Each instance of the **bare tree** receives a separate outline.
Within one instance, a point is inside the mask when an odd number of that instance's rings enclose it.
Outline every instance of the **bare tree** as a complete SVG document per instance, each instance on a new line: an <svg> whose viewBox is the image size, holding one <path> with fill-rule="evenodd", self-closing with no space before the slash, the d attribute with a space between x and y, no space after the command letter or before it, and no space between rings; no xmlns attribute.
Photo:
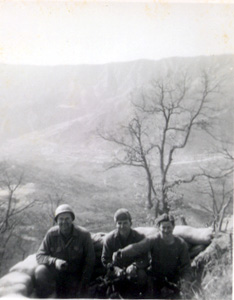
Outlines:
<svg viewBox="0 0 234 300"><path fill-rule="evenodd" d="M122 147L123 153L122 157L116 157L114 164L111 165L110 168L114 168L122 166L131 166L140 168L144 169L147 178L148 188L148 208L153 208L152 196L156 197L156 193L153 183L152 173L150 167L150 161L147 156L148 156L154 147L150 144L147 145L146 141L148 138L147 128L143 126L145 119L140 117L136 114L126 127L122 127L124 133L122 137L118 137L115 133L113 135L112 133L104 134L99 131L99 135L104 139L114 143ZM125 139L125 133L128 136Z"/></svg>
<svg viewBox="0 0 234 300"><path fill-rule="evenodd" d="M23 172L18 173L16 169L5 162L2 162L0 166L1 171L0 180L0 191L1 189L0 204L1 209L0 212L0 220L1 218L0 227L1 244L0 255L0 267L6 252L8 251L7 246L9 242L16 234L17 229L18 225L22 224L24 213L35 204L36 200L25 201L21 201L17 196L17 191L23 184L23 180L24 176Z"/></svg>
<svg viewBox="0 0 234 300"><path fill-rule="evenodd" d="M221 150L217 150L217 154L221 155L220 158L222 158L222 165L219 166L218 162L216 162L216 171L214 168L208 167L206 169L202 169L203 177L201 178L206 179L205 183L206 187L200 193L204 195L207 195L209 200L205 204L200 206L204 209L212 216L212 220L213 226L215 231L221 231L224 219L228 208L232 204L233 198L233 166L234 158L230 151L225 146ZM207 170L214 170L208 172Z"/></svg>
<svg viewBox="0 0 234 300"><path fill-rule="evenodd" d="M227 180L213 179L207 177L208 186L208 190L206 191L201 192L203 195L207 195L211 201L210 205L208 201L205 206L201 204L200 206L208 212L212 217L212 221L213 227L215 231L221 231L222 226L226 211L232 201L232 195L233 189L228 189L227 184Z"/></svg>
<svg viewBox="0 0 234 300"><path fill-rule="evenodd" d="M191 176L176 175L171 172L173 163L178 158L177 154L186 147L193 131L196 129L206 132L209 125L213 110L210 104L211 96L219 92L220 82L204 71L198 79L192 80L186 73L180 76L170 74L160 79L154 80L147 86L136 92L132 97L132 104L134 112L134 116L129 122L127 126L123 126L115 132L104 132L100 130L98 133L102 138L119 146L123 150L118 152L110 168L115 168L121 166L129 166L138 167L144 169L146 176L148 188L148 208L155 207L155 216L163 212L170 211L171 191L182 183L189 183L202 174L190 172Z"/></svg>

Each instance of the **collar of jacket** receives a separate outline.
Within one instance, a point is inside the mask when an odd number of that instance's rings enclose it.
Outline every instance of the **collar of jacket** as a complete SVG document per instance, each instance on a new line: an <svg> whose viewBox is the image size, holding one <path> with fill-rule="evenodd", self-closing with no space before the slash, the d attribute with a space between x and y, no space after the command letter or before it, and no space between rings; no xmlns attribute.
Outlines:
<svg viewBox="0 0 234 300"><path fill-rule="evenodd" d="M137 236L136 235L135 229L134 231L131 227L130 232L128 238L131 236L133 237ZM114 237L120 237L120 236L117 229L116 229L114 233Z"/></svg>
<svg viewBox="0 0 234 300"><path fill-rule="evenodd" d="M52 235L55 236L59 236L61 234L60 231L59 227L57 224L54 228L53 226ZM75 237L79 236L80 231L78 230L80 229L73 225L72 232L70 236L77 236Z"/></svg>

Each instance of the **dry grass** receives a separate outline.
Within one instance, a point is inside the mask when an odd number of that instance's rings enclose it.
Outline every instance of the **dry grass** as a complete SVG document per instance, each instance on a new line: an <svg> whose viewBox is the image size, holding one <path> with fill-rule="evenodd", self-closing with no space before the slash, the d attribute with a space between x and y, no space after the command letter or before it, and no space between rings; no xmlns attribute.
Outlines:
<svg viewBox="0 0 234 300"><path fill-rule="evenodd" d="M233 272L233 267L228 255L223 255L219 260L213 261L205 267L204 271L200 290L194 296L194 300L232 300L232 294Z"/></svg>

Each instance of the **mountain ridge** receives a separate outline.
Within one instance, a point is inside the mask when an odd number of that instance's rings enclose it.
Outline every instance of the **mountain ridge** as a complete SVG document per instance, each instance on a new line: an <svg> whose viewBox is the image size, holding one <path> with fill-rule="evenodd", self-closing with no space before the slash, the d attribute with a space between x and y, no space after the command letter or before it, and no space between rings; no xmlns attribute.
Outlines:
<svg viewBox="0 0 234 300"><path fill-rule="evenodd" d="M15 146L10 146L13 154L12 148L17 148L17 141L21 140L21 147L24 148L24 142L29 147L33 135L37 135L36 139L43 143L54 143L64 147L73 145L77 147L100 146L100 142L96 136L96 129L101 126L106 130L127 122L131 116L132 110L130 101L132 92L139 90L154 78L172 72L181 72L182 67L188 68L195 79L201 68L215 69L220 77L229 72L229 77L226 84L226 97L222 97L222 102L217 97L214 104L220 111L217 118L223 114L219 121L221 133L226 128L231 132L233 127L233 110L228 108L224 114L222 110L228 107L233 108L232 86L234 71L234 55L213 56L168 58L156 61L146 60L139 60L127 62L96 65L50 66L0 65L0 101L1 115L0 138L5 149L15 142ZM53 132L53 128L59 129L54 131L54 135L49 133Z"/></svg>

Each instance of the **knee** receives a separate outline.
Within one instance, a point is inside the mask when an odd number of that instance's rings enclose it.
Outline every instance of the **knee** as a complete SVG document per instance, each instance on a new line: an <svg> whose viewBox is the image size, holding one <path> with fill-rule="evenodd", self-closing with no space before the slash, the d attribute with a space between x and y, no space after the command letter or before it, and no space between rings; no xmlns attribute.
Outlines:
<svg viewBox="0 0 234 300"><path fill-rule="evenodd" d="M55 290L56 286L56 283L54 279L53 275L50 271L48 267L44 265L40 265L36 268L35 273L35 283L36 291L38 298L46 298L50 296Z"/></svg>
<svg viewBox="0 0 234 300"><path fill-rule="evenodd" d="M41 265L43 264L39 265L36 267L35 272L36 274L40 274L43 273L48 272L48 267L45 265Z"/></svg>
<svg viewBox="0 0 234 300"><path fill-rule="evenodd" d="M36 280L44 278L49 277L49 272L50 274L48 267L44 265L39 265L35 270L35 274L34 272L35 278Z"/></svg>

